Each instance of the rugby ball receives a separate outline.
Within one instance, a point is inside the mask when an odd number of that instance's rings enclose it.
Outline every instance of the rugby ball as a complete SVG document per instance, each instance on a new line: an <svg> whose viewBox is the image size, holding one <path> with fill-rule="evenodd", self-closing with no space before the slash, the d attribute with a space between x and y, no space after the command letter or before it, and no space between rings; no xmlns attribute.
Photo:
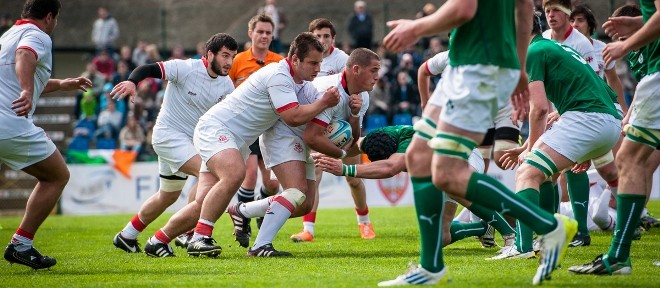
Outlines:
<svg viewBox="0 0 660 288"><path fill-rule="evenodd" d="M346 121L342 120L338 120L338 121L330 123L326 128L324 132L324 136L328 137L329 140L338 147L342 147L351 139L352 135L352 129L350 124Z"/></svg>

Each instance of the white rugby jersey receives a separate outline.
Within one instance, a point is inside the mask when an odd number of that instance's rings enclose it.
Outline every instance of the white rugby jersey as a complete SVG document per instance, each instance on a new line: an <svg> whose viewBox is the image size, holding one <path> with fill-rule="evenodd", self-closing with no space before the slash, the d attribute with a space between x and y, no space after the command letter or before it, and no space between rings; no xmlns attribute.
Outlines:
<svg viewBox="0 0 660 288"><path fill-rule="evenodd" d="M591 67L595 72L598 72L598 64L595 58L596 58L595 50L589 39L571 26L570 27L566 34L569 36L561 43L572 48L578 52ZM542 33L542 36L547 39L552 39L551 36L552 31L553 30L549 29Z"/></svg>
<svg viewBox="0 0 660 288"><path fill-rule="evenodd" d="M201 116L216 104L220 102L229 94L234 91L234 84L228 76L219 76L214 79L208 75L207 68L208 64L205 58L201 59L173 60L161 62L157 62L160 67L163 79L169 81L164 94L163 103L154 127L154 134L161 129L166 133L170 129L174 129L186 135L192 139L195 128Z"/></svg>
<svg viewBox="0 0 660 288"><path fill-rule="evenodd" d="M276 63L272 63L256 71L242 84L222 101L214 106L200 118L206 121L214 121L222 123L246 143L251 144L265 131L274 125L280 117L279 113L299 105L296 95L296 85L293 78L293 69L286 58Z"/></svg>
<svg viewBox="0 0 660 288"><path fill-rule="evenodd" d="M340 97L339 103L335 106L327 109L315 117L312 121L325 127L330 123L339 120L345 120L351 117L351 113L349 104L350 102L350 93L349 95L346 79L345 72L342 73L320 77L316 77L312 83L319 93L317 97L321 97L327 89L333 86L337 86ZM367 91L359 93L362 97L362 106L359 113L360 117L360 125L369 105L369 95Z"/></svg>
<svg viewBox="0 0 660 288"><path fill-rule="evenodd" d="M445 69L449 62L449 51L444 51L435 55L431 58L425 62L425 66L428 73L435 76L436 75L441 74Z"/></svg>
<svg viewBox="0 0 660 288"><path fill-rule="evenodd" d="M598 73L601 78L605 79L605 71L608 71L615 68L616 61L611 61L609 65L605 68L605 62L602 54L602 50L604 49L606 45L605 43L601 41L596 39L592 39L596 57L595 57L599 68Z"/></svg>
<svg viewBox="0 0 660 288"><path fill-rule="evenodd" d="M49 35L41 30L39 28L35 22L28 20L18 20L13 26L0 37L0 139L9 139L20 135L30 130L34 126L32 117L39 99L51 75L52 65L52 41ZM17 49L26 49L32 52L37 59L36 70L34 76L34 93L32 101L32 109L29 113L27 118L23 117L18 117L12 107L12 102L20 96L21 89L16 72L16 64L15 53Z"/></svg>
<svg viewBox="0 0 660 288"><path fill-rule="evenodd" d="M317 75L317 77L331 75L339 73L344 70L347 60L350 57L343 50L337 49L333 46L330 53L327 57L323 58L323 60L321 64L320 71Z"/></svg>

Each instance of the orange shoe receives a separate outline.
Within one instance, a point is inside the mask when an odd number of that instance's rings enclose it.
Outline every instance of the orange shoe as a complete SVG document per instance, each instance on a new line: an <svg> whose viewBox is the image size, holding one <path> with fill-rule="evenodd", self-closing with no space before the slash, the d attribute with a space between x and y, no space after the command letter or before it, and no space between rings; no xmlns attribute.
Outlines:
<svg viewBox="0 0 660 288"><path fill-rule="evenodd" d="M314 239L314 235L309 232L305 230L291 236L290 239L294 242L312 242Z"/></svg>
<svg viewBox="0 0 660 288"><path fill-rule="evenodd" d="M359 224L359 231L361 235L361 238L366 239L374 239L376 236L371 223L367 223L369 224Z"/></svg>

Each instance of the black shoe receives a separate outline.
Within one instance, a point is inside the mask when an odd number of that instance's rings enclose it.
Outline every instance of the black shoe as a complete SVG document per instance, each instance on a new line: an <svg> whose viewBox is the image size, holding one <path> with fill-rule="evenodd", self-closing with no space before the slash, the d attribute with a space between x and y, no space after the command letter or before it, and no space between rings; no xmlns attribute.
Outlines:
<svg viewBox="0 0 660 288"><path fill-rule="evenodd" d="M589 246L591 241L591 238L589 234L583 234L579 232L574 236L574 237L572 241L568 244L568 247L572 247Z"/></svg>
<svg viewBox="0 0 660 288"><path fill-rule="evenodd" d="M234 230L233 234L235 237L235 241L237 241L241 247L245 248L249 247L249 242L251 234L251 229L249 223L250 223L249 218L244 217L241 213L238 208L243 202L238 202L228 208L227 213L229 214L234 226Z"/></svg>
<svg viewBox="0 0 660 288"><path fill-rule="evenodd" d="M648 215L646 215L640 219L640 226L641 226L647 231L654 227L660 227L660 220L657 219Z"/></svg>
<svg viewBox="0 0 660 288"><path fill-rule="evenodd" d="M113 240L113 243L115 247L123 250L126 252L131 253L138 253L142 252L142 251L138 242L137 239L129 239L122 236L120 231L118 234L116 234Z"/></svg>
<svg viewBox="0 0 660 288"><path fill-rule="evenodd" d="M189 233L187 232L185 233L180 235L174 239L174 242L175 246L186 249L188 245L190 240L192 239L193 233Z"/></svg>
<svg viewBox="0 0 660 288"><path fill-rule="evenodd" d="M42 269L51 267L56 264L56 259L41 255L37 250L33 247L23 252L16 251L16 244L10 243L6 248L4 253L4 257L7 261L11 263L15 263L27 266L34 269Z"/></svg>
<svg viewBox="0 0 660 288"><path fill-rule="evenodd" d="M210 257L216 257L220 255L223 249L220 246L214 245L216 242L213 238L204 236L200 239L193 241L188 244L187 251L188 255L196 257L203 255Z"/></svg>
<svg viewBox="0 0 660 288"><path fill-rule="evenodd" d="M160 243L153 244L150 238L145 245L144 251L146 255L153 257L160 257L158 258L167 257L175 257L175 255L170 245L168 244Z"/></svg>
<svg viewBox="0 0 660 288"><path fill-rule="evenodd" d="M635 240L641 240L642 236L642 233L643 231L641 227L642 226L635 228L632 239Z"/></svg>
<svg viewBox="0 0 660 288"><path fill-rule="evenodd" d="M253 250L253 249L248 250L247 254L248 256L259 257L283 257L292 256L292 254L288 252L281 251L277 251L273 246L272 244L267 244L258 248Z"/></svg>
<svg viewBox="0 0 660 288"><path fill-rule="evenodd" d="M595 258L592 262L582 265L569 267L568 271L578 274L585 274L608 275L627 275L631 274L632 270L630 261L630 257L624 262L620 262L612 263L605 257L601 254Z"/></svg>

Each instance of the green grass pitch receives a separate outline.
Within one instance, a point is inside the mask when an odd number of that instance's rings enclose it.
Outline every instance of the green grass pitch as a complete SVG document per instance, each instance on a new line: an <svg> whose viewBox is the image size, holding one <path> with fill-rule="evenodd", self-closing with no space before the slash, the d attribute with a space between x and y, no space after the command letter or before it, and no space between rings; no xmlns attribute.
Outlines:
<svg viewBox="0 0 660 288"><path fill-rule="evenodd" d="M229 218L224 214L213 233L224 250L217 259L188 257L183 249L175 247L176 258L156 259L140 254L128 254L112 246L112 238L130 219L131 215L89 216L50 216L37 233L35 245L43 254L55 257L59 263L49 270L35 271L24 266L10 265L4 260L0 261L0 287L286 287L375 287L377 282L392 279L406 271L408 263L417 263L419 244L414 208L371 208L371 217L378 238L372 240L359 239L354 209L336 209L320 210L317 217L316 238L313 243L292 243L288 237L302 228L301 219L293 219L287 222L275 239L274 244L277 249L292 252L294 257L277 259L247 258L246 249L240 247L234 242ZM570 248L561 268L553 273L552 280L542 284L548 287L660 287L660 267L653 264L660 259L660 227L643 234L642 240L634 242L632 252L633 275L609 277L601 276L575 276L566 271L567 266L585 263L592 260L596 255L607 251L611 238L611 232L593 233L591 247ZM537 260L517 260L483 261L495 253L497 249L483 249L475 239L464 239L444 249L444 258L452 280L449 287L529 287L537 266ZM0 217L0 241L8 241L19 223L20 217ZM155 230L163 225L170 214L166 214L148 227L139 238L142 244ZM660 200L649 203L650 211L660 216Z"/></svg>

